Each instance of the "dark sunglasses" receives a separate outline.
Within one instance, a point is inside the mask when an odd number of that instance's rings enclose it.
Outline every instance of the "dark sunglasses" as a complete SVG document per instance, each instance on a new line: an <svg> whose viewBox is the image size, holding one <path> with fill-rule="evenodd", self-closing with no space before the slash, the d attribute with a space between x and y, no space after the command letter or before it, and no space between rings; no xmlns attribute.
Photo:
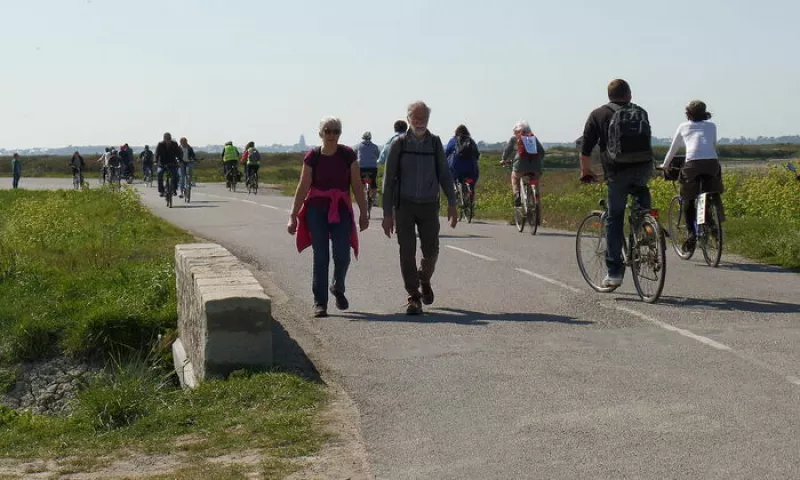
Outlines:
<svg viewBox="0 0 800 480"><path fill-rule="evenodd" d="M339 129L331 129L325 128L323 131L324 134L328 134L339 135L341 134L341 130Z"/></svg>

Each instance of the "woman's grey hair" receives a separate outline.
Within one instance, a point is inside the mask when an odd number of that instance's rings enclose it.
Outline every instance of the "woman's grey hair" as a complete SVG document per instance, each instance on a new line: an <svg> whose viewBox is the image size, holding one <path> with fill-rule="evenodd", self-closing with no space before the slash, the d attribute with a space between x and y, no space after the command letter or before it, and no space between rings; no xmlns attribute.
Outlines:
<svg viewBox="0 0 800 480"><path fill-rule="evenodd" d="M513 129L515 132L518 131L522 133L531 133L531 128L527 121L523 120L519 120L514 126Z"/></svg>
<svg viewBox="0 0 800 480"><path fill-rule="evenodd" d="M333 127L335 129L342 130L342 123L340 119L332 116L328 116L321 119L319 125L319 132L323 132L325 128Z"/></svg>
<svg viewBox="0 0 800 480"><path fill-rule="evenodd" d="M418 101L412 103L408 105L407 112L407 116L411 116L412 112L420 108L424 109L428 117L430 117L431 109L422 101Z"/></svg>

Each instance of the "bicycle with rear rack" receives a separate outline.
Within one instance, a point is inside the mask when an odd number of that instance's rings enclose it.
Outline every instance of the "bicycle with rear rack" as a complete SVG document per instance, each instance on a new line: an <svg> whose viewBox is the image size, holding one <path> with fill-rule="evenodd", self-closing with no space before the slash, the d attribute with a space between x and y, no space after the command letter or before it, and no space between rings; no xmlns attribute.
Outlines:
<svg viewBox="0 0 800 480"><path fill-rule="evenodd" d="M538 175L534 172L525 172L520 175L519 185L520 199L520 205L514 207L514 220L517 228L520 233L524 231L526 221L530 228L531 234L536 235L538 227L541 222L541 202L539 190L540 179L533 179L533 176ZM507 162L501 162L502 165L511 171L511 163Z"/></svg>
<svg viewBox="0 0 800 480"><path fill-rule="evenodd" d="M252 171L249 175L246 180L246 184L248 189L248 195L251 193L256 195L258 190L258 171ZM249 167L244 167L247 168Z"/></svg>
<svg viewBox="0 0 800 480"><path fill-rule="evenodd" d="M367 174L362 174L361 178L365 196L367 209L367 218L371 220L371 211L373 207L377 205L377 201L376 196L372 187L372 181L371 177Z"/></svg>
<svg viewBox="0 0 800 480"><path fill-rule="evenodd" d="M664 287L666 271L666 244L665 233L658 221L659 213L657 209L643 210L631 199L626 206L627 216L627 237L623 235L623 247L622 252L624 265L631 269L635 289L642 300L648 303L654 303L659 299ZM593 290L603 293L613 292L618 287L604 287L602 282L607 272L606 261L607 244L606 239L606 220L609 212L604 198L599 203L601 210L595 210L585 217L578 229L576 236L576 254L578 266L583 277Z"/></svg>
<svg viewBox="0 0 800 480"><path fill-rule="evenodd" d="M472 223L474 216L474 186L475 180L471 178L465 178L463 182L456 178L454 189L455 188L457 200L457 204L459 211L459 221L466 219L468 223Z"/></svg>
<svg viewBox="0 0 800 480"><path fill-rule="evenodd" d="M711 186L713 179L707 175L699 176L697 180L699 184L699 193L695 200L696 214L695 218L690 222L695 233L696 242L689 242L689 229L684 211L683 199L677 192L680 169L685 162L685 156L676 156L669 167L662 170L666 181L672 181L676 189L676 194L670 201L668 220L668 226L669 234L674 251L683 260L691 259L699 245L705 261L710 267L714 268L718 266L721 259L723 247L722 208L720 192L712 191Z"/></svg>

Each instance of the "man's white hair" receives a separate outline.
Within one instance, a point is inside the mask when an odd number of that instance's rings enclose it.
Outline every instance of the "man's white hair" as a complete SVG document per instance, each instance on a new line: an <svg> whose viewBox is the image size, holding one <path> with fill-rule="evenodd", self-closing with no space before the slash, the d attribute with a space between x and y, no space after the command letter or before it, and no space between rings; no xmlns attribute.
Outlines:
<svg viewBox="0 0 800 480"><path fill-rule="evenodd" d="M328 116L321 119L319 125L319 132L322 133L325 128L331 128L341 130L342 128L342 123L340 119L336 117L332 116Z"/></svg>
<svg viewBox="0 0 800 480"><path fill-rule="evenodd" d="M522 133L531 133L531 128L528 122L524 120L520 120L514 125L513 129L516 133L518 131Z"/></svg>
<svg viewBox="0 0 800 480"><path fill-rule="evenodd" d="M407 116L410 117L412 113L419 108L423 108L425 111L427 116L430 117L431 111L430 107L429 107L422 101L417 101L408 105L407 112Z"/></svg>

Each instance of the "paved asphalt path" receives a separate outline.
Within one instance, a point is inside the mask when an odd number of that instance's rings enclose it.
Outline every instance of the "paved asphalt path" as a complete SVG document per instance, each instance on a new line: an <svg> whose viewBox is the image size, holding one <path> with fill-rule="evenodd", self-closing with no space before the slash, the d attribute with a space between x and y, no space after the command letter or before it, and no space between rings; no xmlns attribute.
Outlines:
<svg viewBox="0 0 800 480"><path fill-rule="evenodd" d="M331 307L332 318L304 320L321 347L316 357L339 378L359 409L363 434L374 476L381 479L644 478L800 478L800 275L725 255L719 269L707 268L701 260L681 261L670 251L664 296L657 305L641 303L628 276L624 287L612 294L596 294L585 284L576 266L573 234L544 228L536 237L496 223L461 224L454 230L443 226L440 261L433 282L437 300L424 317L406 317L395 239L384 237L377 217L362 235L362 256L352 263L347 286L352 310L342 313ZM303 317L311 312L311 250L299 255L285 228L290 199L272 194L229 193L222 184L202 184L194 189L193 202L167 209L155 190L141 187L144 202L159 216L216 242L268 269ZM23 188L69 185L69 180L22 179Z"/></svg>

